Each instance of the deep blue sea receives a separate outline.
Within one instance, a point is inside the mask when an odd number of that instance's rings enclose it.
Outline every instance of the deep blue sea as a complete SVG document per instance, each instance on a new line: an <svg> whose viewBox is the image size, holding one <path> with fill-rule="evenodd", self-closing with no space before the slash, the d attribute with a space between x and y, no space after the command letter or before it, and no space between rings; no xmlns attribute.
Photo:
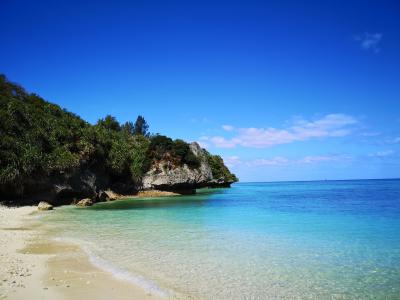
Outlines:
<svg viewBox="0 0 400 300"><path fill-rule="evenodd" d="M284 182L274 183L236 183L229 189L202 189L195 195L145 199L130 199L98 204L90 208L81 209L70 206L63 207L42 218L42 222L51 222L57 238L79 242L89 254L95 264L112 272L118 277L140 284L146 289L169 297L197 299L400 299L400 180L353 180L347 181Z"/></svg>

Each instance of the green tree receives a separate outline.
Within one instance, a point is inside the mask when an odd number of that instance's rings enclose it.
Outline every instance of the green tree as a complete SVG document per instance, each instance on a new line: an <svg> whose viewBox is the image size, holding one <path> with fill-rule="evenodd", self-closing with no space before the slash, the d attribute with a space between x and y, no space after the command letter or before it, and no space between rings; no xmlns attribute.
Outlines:
<svg viewBox="0 0 400 300"><path fill-rule="evenodd" d="M136 120L134 126L134 130L135 134L139 135L148 136L149 134L148 132L149 126L143 116L139 115Z"/></svg>
<svg viewBox="0 0 400 300"><path fill-rule="evenodd" d="M170 138L163 135L161 135L157 134L157 135L152 136L150 140L149 151L149 157L152 159L160 160L164 158L165 154L171 152L173 148L173 140Z"/></svg>
<svg viewBox="0 0 400 300"><path fill-rule="evenodd" d="M99 119L96 125L105 129L115 131L120 131L121 129L120 125L116 119L116 118L110 115L108 115L103 119Z"/></svg>
<svg viewBox="0 0 400 300"><path fill-rule="evenodd" d="M215 179L231 182L236 182L239 180L238 179L235 174L231 173L227 167L225 165L222 158L218 155L212 155L206 151L206 152L208 163L211 169L214 180Z"/></svg>
<svg viewBox="0 0 400 300"><path fill-rule="evenodd" d="M117 176L122 176L128 174L130 170L130 166L132 159L133 148L132 145L120 136L114 136L111 143L111 147L107 155L106 164L112 175Z"/></svg>
<svg viewBox="0 0 400 300"><path fill-rule="evenodd" d="M130 170L132 175L133 180L136 182L140 182L144 174L149 170L150 166L150 160L148 156L148 152L150 141L146 138L140 135L136 135L138 136L134 136L133 140L132 157L132 161L130 166Z"/></svg>
<svg viewBox="0 0 400 300"><path fill-rule="evenodd" d="M196 168L200 166L200 162L196 155L192 152L188 144L184 141L180 139L178 139L174 141L173 148L173 155L178 158L180 159L181 164L186 164L190 167L192 168Z"/></svg>
<svg viewBox="0 0 400 300"><path fill-rule="evenodd" d="M121 127L121 130L126 133L126 134L131 135L133 136L135 133L135 128L134 124L131 121L127 121L129 122L125 122Z"/></svg>

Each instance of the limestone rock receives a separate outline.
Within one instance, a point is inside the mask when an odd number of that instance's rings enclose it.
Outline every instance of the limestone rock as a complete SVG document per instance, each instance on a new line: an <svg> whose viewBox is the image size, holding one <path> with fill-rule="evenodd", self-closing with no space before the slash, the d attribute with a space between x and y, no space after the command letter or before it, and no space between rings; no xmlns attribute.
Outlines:
<svg viewBox="0 0 400 300"><path fill-rule="evenodd" d="M92 206L94 204L93 200L89 198L87 198L80 200L76 205L76 206L81 207L85 207Z"/></svg>
<svg viewBox="0 0 400 300"><path fill-rule="evenodd" d="M139 191L137 195L138 197L145 198L158 197L169 196L173 196L180 195L180 194L168 191L152 190L147 190L143 191Z"/></svg>
<svg viewBox="0 0 400 300"><path fill-rule="evenodd" d="M219 179L213 179L209 182L208 186L212 188L223 188L230 187L233 182L234 184L234 181L226 181L225 179L221 178Z"/></svg>
<svg viewBox="0 0 400 300"><path fill-rule="evenodd" d="M175 167L171 165L169 161L162 161L158 164L153 166L145 175L142 180L142 188L146 190L170 190L174 191L194 189L206 186L209 181L212 180L212 174L210 166L208 164L207 159L198 143L195 142L190 144L190 148L194 155L198 157L200 161L200 167L193 169L186 165Z"/></svg>
<svg viewBox="0 0 400 300"><path fill-rule="evenodd" d="M105 190L107 191L101 191L98 196L100 202L113 201L117 199L118 199L119 195L114 192L110 190Z"/></svg>
<svg viewBox="0 0 400 300"><path fill-rule="evenodd" d="M44 201L41 201L38 205L38 210L43 211L52 210L53 208L54 207L50 204Z"/></svg>

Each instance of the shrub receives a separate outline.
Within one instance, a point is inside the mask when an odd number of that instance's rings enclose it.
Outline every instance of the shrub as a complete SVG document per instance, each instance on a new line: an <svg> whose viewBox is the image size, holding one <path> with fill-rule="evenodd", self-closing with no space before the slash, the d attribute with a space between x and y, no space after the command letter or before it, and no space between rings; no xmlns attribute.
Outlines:
<svg viewBox="0 0 400 300"><path fill-rule="evenodd" d="M151 162L147 154L148 154L150 142L148 139L140 135L138 135L133 138L132 161L130 166L130 170L132 174L132 178L137 182L141 179L144 174L149 170Z"/></svg>
<svg viewBox="0 0 400 300"><path fill-rule="evenodd" d="M159 160L163 159L165 154L171 152L173 148L173 141L171 138L161 135L157 134L157 135L151 137L150 142L149 149L149 157L153 159Z"/></svg>

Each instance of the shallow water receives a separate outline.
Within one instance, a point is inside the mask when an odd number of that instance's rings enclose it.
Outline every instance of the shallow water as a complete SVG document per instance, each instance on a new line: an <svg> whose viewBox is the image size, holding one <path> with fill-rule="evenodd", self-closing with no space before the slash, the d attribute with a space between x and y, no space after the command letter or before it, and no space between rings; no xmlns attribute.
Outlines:
<svg viewBox="0 0 400 300"><path fill-rule="evenodd" d="M63 207L43 217L42 222L51 222L56 237L79 242L91 256L93 262L123 278L133 281L156 293L175 295L182 298L225 299L400 299L400 180L361 180L355 181L292 182L272 183L237 183L230 189L200 189L197 195L146 199L131 199L98 204L90 208L81 209L69 206Z"/></svg>

